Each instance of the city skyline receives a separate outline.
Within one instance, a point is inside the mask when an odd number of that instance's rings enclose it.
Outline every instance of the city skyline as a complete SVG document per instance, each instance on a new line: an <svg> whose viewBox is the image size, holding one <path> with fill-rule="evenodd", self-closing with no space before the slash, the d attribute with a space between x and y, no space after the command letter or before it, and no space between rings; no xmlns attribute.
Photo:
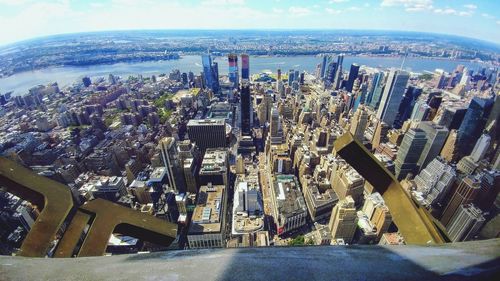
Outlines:
<svg viewBox="0 0 500 281"><path fill-rule="evenodd" d="M500 34L495 31L500 24L500 16L494 12L500 10L500 3L492 1L452 1L414 0L386 0L360 1L348 0L312 1L305 3L298 1L256 1L234 0L176 1L165 3L155 1L141 1L117 0L97 2L59 0L61 1L24 1L0 0L0 25L10 27L0 31L0 46L28 39L58 34L116 30L174 29L214 29L218 30L231 29L253 29L272 30L276 29L295 30L311 29L330 30L388 30L426 32L449 34L478 39L499 44Z"/></svg>

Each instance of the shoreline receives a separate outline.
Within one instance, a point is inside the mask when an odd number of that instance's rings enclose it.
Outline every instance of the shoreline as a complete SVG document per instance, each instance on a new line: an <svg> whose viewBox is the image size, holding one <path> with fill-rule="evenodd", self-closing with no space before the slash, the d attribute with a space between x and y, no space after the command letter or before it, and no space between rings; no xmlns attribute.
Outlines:
<svg viewBox="0 0 500 281"><path fill-rule="evenodd" d="M92 78L105 77L109 74L125 77L129 75L135 76L140 74L148 76L155 74L167 73L174 69L178 69L183 72L191 71L195 73L202 71L201 58L193 53L181 54L179 59L124 62L80 66L66 65L56 65L28 71L19 72L10 76L0 77L0 93L13 92L13 95L22 95L34 86L57 82L61 88L72 84L87 75ZM277 68L286 69L298 69L312 73L320 59L319 55L261 55L251 57L250 67L253 73L258 73L265 69L270 70ZM420 73L441 68L448 72L452 72L458 64L463 64L471 69L477 70L483 67L492 67L494 64L481 61L428 57L407 57L405 65L410 71ZM344 67L351 63L355 63L374 68L400 67L403 56L358 55L345 55ZM221 75L225 74L227 69L225 56L214 56L214 60L218 62Z"/></svg>
<svg viewBox="0 0 500 281"><path fill-rule="evenodd" d="M103 63L80 65L56 64L24 71L16 72L9 75L0 75L0 80L8 78L19 74L28 73L34 73L38 71L68 67L75 68L79 68L83 69L87 67L105 66L108 65L110 66L122 64L129 64L155 62L178 61L183 59L183 57L194 56L198 56L202 54L184 54L175 59L142 60L120 61L115 62ZM407 56L406 59L418 59L442 61L449 61L473 63L485 65L485 67L493 67L500 66L495 64L495 61L485 61L473 59L472 60L440 57L418 56ZM299 54L295 55L250 55L250 57L257 58L283 58L306 57L319 57L323 54ZM359 54L345 54L345 57L375 58L401 59L405 56L397 55L381 55ZM331 55L336 55L341 53L324 53ZM226 56L212 56L215 58L220 58Z"/></svg>

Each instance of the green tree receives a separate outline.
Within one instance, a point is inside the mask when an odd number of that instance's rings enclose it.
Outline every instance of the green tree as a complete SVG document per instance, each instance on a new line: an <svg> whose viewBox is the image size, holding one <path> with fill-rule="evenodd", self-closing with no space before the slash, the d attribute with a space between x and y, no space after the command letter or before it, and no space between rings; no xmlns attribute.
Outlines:
<svg viewBox="0 0 500 281"><path fill-rule="evenodd" d="M305 237L302 235L300 235L296 237L289 242L288 245L292 246L303 245L305 244Z"/></svg>

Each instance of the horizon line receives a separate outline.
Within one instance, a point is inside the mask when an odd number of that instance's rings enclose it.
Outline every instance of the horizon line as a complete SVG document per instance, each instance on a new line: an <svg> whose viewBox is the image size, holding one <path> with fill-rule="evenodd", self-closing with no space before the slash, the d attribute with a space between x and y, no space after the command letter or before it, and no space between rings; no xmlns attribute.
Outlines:
<svg viewBox="0 0 500 281"><path fill-rule="evenodd" d="M231 28L157 28L149 28L145 29L116 29L104 30L84 31L57 33L32 37L16 41L0 44L0 48L3 48L22 43L55 37L63 36L67 35L88 34L108 33L113 32L130 32L163 31L274 31L278 32L283 31L297 31L295 32L304 31L340 31L371 32L376 32L389 33L393 32L408 33L438 36L445 36L466 39L473 41L480 41L477 43L489 44L496 48L496 52L500 51L500 42L496 42L478 38L448 33L443 33L424 31L390 29L358 29L314 28Z"/></svg>

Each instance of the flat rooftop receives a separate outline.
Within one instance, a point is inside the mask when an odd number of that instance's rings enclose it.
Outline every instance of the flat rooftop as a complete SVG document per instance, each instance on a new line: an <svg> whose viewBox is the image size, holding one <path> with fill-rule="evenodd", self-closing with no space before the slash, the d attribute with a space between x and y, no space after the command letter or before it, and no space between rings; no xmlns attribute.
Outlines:
<svg viewBox="0 0 500 281"><path fill-rule="evenodd" d="M295 176L291 175L277 175L273 187L275 191L278 211L285 216L291 215L302 212L307 212L307 209L304 198L299 188L297 180Z"/></svg>
<svg viewBox="0 0 500 281"><path fill-rule="evenodd" d="M225 124L225 120L223 119L191 119L190 121L189 119L187 126L197 126L214 125L223 125Z"/></svg>
<svg viewBox="0 0 500 281"><path fill-rule="evenodd" d="M198 195L197 203L193 213L191 223L188 234L191 235L195 234L216 233L220 232L225 210L223 209L224 205L223 203L224 189L224 185L214 185L212 186L201 186Z"/></svg>

